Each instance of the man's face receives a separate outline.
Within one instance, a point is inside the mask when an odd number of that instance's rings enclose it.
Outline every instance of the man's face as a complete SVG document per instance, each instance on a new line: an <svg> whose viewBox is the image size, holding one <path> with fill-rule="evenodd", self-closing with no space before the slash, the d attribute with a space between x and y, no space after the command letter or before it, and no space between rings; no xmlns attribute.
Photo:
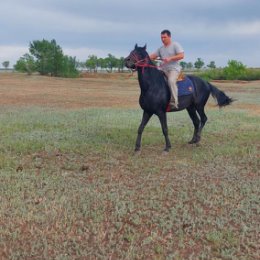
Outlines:
<svg viewBox="0 0 260 260"><path fill-rule="evenodd" d="M161 34L161 39L164 45L168 45L171 41L171 37L166 34Z"/></svg>

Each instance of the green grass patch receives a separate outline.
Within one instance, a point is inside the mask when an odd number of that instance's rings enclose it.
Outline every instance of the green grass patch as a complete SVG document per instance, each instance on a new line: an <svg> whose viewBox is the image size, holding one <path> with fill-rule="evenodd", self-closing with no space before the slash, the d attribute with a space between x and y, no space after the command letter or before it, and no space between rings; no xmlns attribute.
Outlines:
<svg viewBox="0 0 260 260"><path fill-rule="evenodd" d="M209 69L204 71L200 71L196 72L196 75L208 81L213 80L241 80L250 81L259 80L260 78L260 69L257 69L245 68L242 73L238 70L230 71L230 73L227 73L227 70L226 72L224 67L224 69L215 68L217 69Z"/></svg>
<svg viewBox="0 0 260 260"><path fill-rule="evenodd" d="M154 117L144 131L142 153L138 156L133 153L136 135L142 114L140 110L104 109L89 109L74 111L54 110L35 107L26 109L2 108L0 115L0 133L1 137L0 150L0 197L1 201L0 218L0 255L7 259L243 259L253 260L258 258L259 230L259 148L260 118L241 111L212 109L207 111L208 121L203 133L201 145L187 145L193 133L193 126L186 112L168 114L169 132L173 147L168 155L163 154L164 140L158 118Z"/></svg>

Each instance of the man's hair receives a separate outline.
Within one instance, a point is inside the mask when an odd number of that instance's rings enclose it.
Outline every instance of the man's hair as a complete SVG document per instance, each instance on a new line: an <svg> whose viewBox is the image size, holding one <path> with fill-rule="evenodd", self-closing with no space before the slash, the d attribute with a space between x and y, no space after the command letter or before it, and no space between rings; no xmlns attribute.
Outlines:
<svg viewBox="0 0 260 260"><path fill-rule="evenodd" d="M160 33L163 34L167 34L170 38L171 36L171 32L168 30L164 30Z"/></svg>

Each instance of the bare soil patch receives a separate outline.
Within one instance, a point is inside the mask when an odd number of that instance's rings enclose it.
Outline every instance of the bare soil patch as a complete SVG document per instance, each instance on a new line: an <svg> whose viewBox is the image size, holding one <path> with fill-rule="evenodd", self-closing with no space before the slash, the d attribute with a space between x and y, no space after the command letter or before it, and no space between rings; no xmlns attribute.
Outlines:
<svg viewBox="0 0 260 260"><path fill-rule="evenodd" d="M138 106L138 82L132 78L134 77L129 78L129 74L108 77L103 75L98 77L94 75L91 75L75 79L54 78L35 75L29 76L22 74L0 74L0 105L23 106L33 106L31 105L71 109L75 109L89 107L122 107L129 108Z"/></svg>
<svg viewBox="0 0 260 260"><path fill-rule="evenodd" d="M104 74L95 74L85 73L81 78L73 79L55 78L36 75L29 76L24 74L8 73L0 75L0 104L10 106L42 106L66 109L77 109L91 107L134 108L138 108L139 92L139 85L135 74L126 73ZM260 81L247 82L233 81L215 81L212 83L231 96L235 93L249 93L257 96L260 95ZM239 103L234 103L234 107L248 110L255 114L260 114L260 105L256 104ZM208 103L208 107L216 107L212 101Z"/></svg>

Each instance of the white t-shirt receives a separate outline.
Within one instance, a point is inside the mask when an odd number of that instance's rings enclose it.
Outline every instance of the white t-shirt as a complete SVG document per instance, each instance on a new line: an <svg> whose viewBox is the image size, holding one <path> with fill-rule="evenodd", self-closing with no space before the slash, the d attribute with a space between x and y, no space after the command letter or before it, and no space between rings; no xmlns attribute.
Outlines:
<svg viewBox="0 0 260 260"><path fill-rule="evenodd" d="M168 46L161 46L155 53L156 55L162 59L170 57L178 54L184 52L184 51L181 45L177 42L173 42ZM163 63L161 69L164 70L175 70L180 71L181 69L181 65L180 67L179 61L171 61L171 62L164 64Z"/></svg>

